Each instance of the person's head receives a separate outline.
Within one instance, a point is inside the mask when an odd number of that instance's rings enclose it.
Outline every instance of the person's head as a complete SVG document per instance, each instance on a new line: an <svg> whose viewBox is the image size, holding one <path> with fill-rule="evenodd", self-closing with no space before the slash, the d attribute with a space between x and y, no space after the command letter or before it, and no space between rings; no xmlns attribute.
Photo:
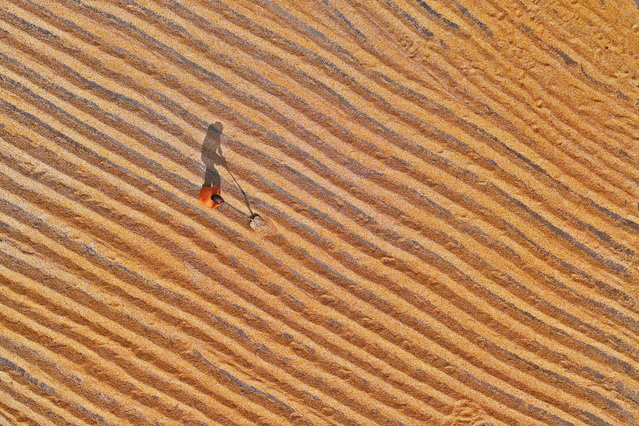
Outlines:
<svg viewBox="0 0 639 426"><path fill-rule="evenodd" d="M213 195L211 199L216 204L220 203L224 203L224 202L223 198L219 195Z"/></svg>

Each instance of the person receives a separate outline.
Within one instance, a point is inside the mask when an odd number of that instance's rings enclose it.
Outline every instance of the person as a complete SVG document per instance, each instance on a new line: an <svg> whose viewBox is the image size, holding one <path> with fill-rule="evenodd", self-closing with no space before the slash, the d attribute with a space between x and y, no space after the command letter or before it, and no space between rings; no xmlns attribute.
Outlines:
<svg viewBox="0 0 639 426"><path fill-rule="evenodd" d="M210 208L214 209L224 203L223 199L220 195L219 187L214 185L210 186L203 186L200 191L199 196L199 200L205 205Z"/></svg>
<svg viewBox="0 0 639 426"><path fill-rule="evenodd" d="M231 171L228 167L221 148L221 139L224 127L220 121L209 125L202 146L202 161L206 167L204 184L200 190L199 199L205 206L215 209L224 203L224 199L220 196L221 178L217 168L224 167L238 187L243 196L251 216L246 213L229 204L227 206L250 219L249 225L252 229L257 230L261 229L264 223L261 217L252 210L248 197Z"/></svg>
<svg viewBox="0 0 639 426"><path fill-rule="evenodd" d="M199 194L200 201L206 206L214 209L224 203L223 199L220 195L221 182L220 175L216 168L217 167L226 165L226 161L222 153L221 146L221 138L223 130L223 125L220 121L216 123L209 125L203 142L202 151L202 160L206 167L205 180Z"/></svg>

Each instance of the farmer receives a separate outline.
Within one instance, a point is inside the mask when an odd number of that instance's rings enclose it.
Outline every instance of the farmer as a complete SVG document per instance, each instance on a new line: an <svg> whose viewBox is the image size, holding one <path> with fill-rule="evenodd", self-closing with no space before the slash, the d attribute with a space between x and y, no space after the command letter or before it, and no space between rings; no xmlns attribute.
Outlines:
<svg viewBox="0 0 639 426"><path fill-rule="evenodd" d="M208 207L215 208L224 203L223 199L220 195L220 175L216 168L217 167L226 165L226 161L223 156L221 149L221 136L223 131L223 127L222 123L218 122L209 126L202 147L202 160L206 167L205 180L199 194L199 200Z"/></svg>
<svg viewBox="0 0 639 426"><path fill-rule="evenodd" d="M214 124L209 125L202 146L202 160L206 167L205 178L204 183L199 194L199 200L208 207L212 208L216 208L225 202L220 195L221 179L217 167L224 167L235 182L243 195L250 214L250 216L244 212L230 205L227 206L250 219L249 226L255 230L261 229L263 225L263 221L261 217L252 211L250 203L246 194L229 169L221 149L221 138L223 130L223 123L217 122Z"/></svg>
<svg viewBox="0 0 639 426"><path fill-rule="evenodd" d="M219 187L214 185L213 185L211 186L203 186L200 191L199 196L199 200L206 206L211 208L215 208L224 203L224 199L220 196Z"/></svg>

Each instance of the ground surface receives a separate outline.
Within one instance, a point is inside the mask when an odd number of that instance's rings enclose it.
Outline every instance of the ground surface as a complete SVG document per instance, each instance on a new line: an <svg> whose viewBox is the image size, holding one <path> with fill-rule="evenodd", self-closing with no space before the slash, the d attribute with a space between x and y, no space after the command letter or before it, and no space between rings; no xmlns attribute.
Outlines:
<svg viewBox="0 0 639 426"><path fill-rule="evenodd" d="M0 424L174 424L179 423L220 424L636 424L639 420L638 188L639 178L639 12L633 0L524 1L470 0L179 1L11 0L0 4ZM222 122L221 153L265 225L257 231L248 227L248 207L226 168L219 169L226 205L208 211L196 198L204 177L201 148L208 124Z"/></svg>

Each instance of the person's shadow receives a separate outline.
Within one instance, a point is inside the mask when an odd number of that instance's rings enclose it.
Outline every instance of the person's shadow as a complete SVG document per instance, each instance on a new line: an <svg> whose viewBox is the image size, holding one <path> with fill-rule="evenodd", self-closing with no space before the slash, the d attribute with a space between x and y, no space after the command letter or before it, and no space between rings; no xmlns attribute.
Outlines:
<svg viewBox="0 0 639 426"><path fill-rule="evenodd" d="M220 121L214 124L210 124L208 128L203 142L202 149L201 158L206 167L204 182L203 187L212 186L216 186L221 189L221 179L219 171L219 167L224 167L237 185L245 200L245 201L252 218L254 215L250 203L246 194L237 181L227 166L227 162L223 155L221 148L221 142L223 129L223 125Z"/></svg>
<svg viewBox="0 0 639 426"><path fill-rule="evenodd" d="M213 186L221 187L221 179L219 171L216 167L226 167L226 160L223 155L221 149L221 138L223 130L223 123L217 122L214 124L210 124L204 139L202 149L201 158L206 167L204 186L208 187Z"/></svg>

